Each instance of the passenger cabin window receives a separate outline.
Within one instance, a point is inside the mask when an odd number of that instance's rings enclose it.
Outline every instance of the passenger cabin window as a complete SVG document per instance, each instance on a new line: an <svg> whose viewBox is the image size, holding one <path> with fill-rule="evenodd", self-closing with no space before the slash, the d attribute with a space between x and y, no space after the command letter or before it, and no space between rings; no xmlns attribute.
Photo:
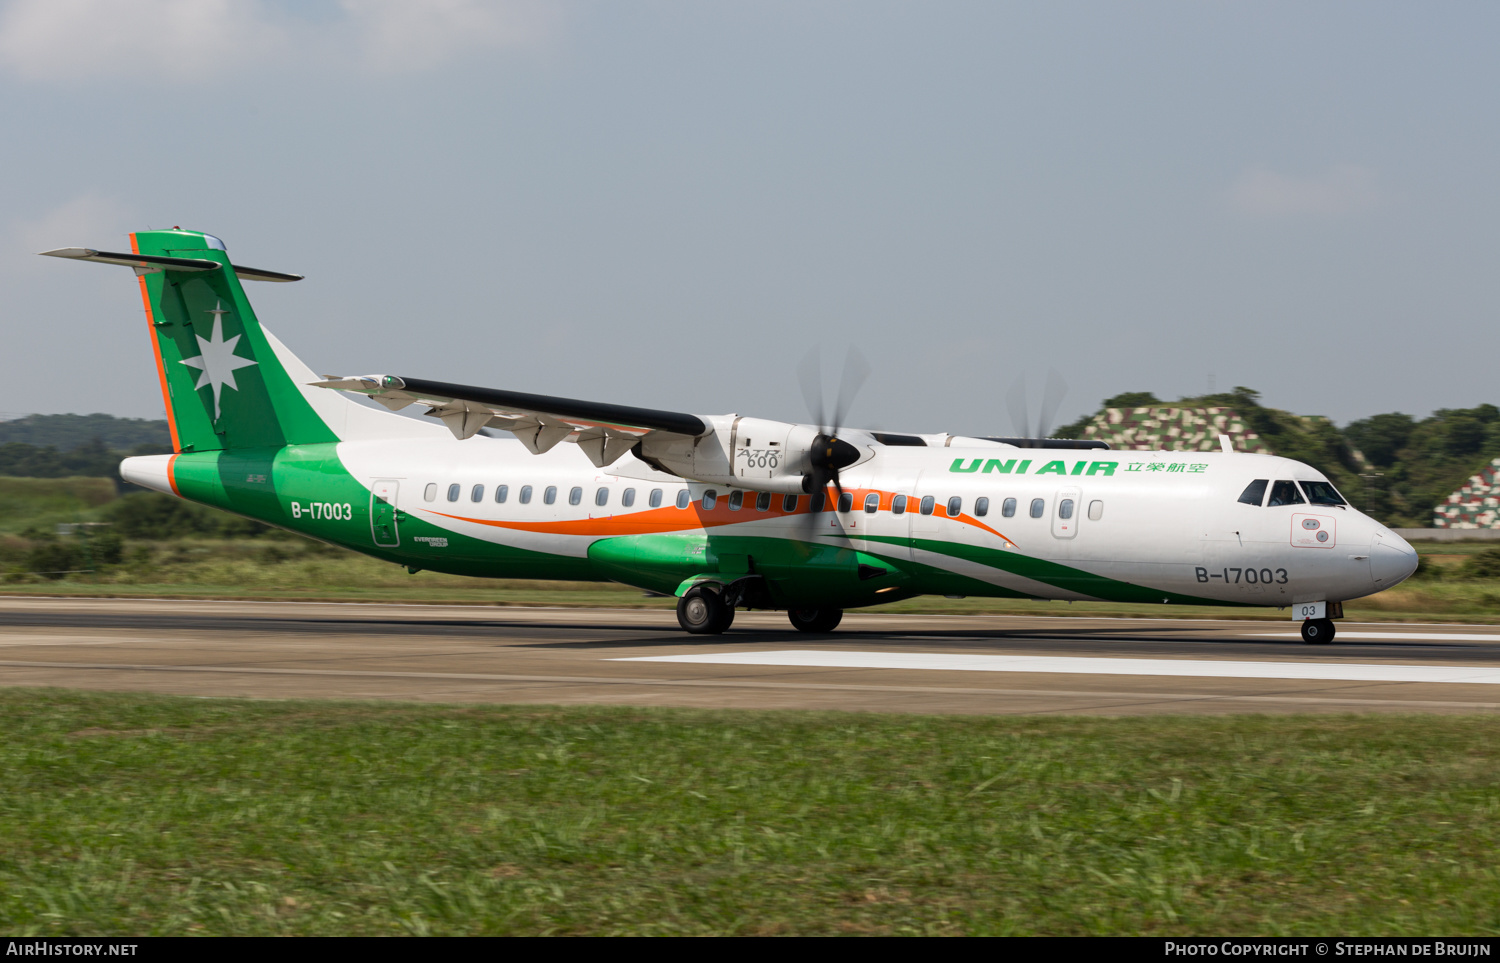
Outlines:
<svg viewBox="0 0 1500 963"><path fill-rule="evenodd" d="M827 501L825 493L819 492L810 496L810 503L809 512L816 514L825 511Z"/></svg>
<svg viewBox="0 0 1500 963"><path fill-rule="evenodd" d="M677 494L675 501L675 506L679 509L688 509L691 500L689 489L681 489Z"/></svg>
<svg viewBox="0 0 1500 963"><path fill-rule="evenodd" d="M1278 480L1272 485L1267 507L1272 507L1299 504L1303 504L1304 500L1295 483L1289 480Z"/></svg>
<svg viewBox="0 0 1500 963"><path fill-rule="evenodd" d="M452 502L458 501L461 489L461 485L454 483L449 485L447 492L447 501Z"/></svg>
<svg viewBox="0 0 1500 963"><path fill-rule="evenodd" d="M1015 516L1017 505L1017 501L1014 497L1004 499L1002 506L1002 516L1008 518Z"/></svg>
<svg viewBox="0 0 1500 963"><path fill-rule="evenodd" d="M529 504L532 498L533 492L533 486L527 485L521 488L519 492L519 500L521 504Z"/></svg>
<svg viewBox="0 0 1500 963"><path fill-rule="evenodd" d="M1045 509L1045 499L1037 498L1032 500L1030 507L1030 516L1033 518L1039 518L1043 517Z"/></svg>
<svg viewBox="0 0 1500 963"><path fill-rule="evenodd" d="M1098 521L1102 518L1103 508L1103 504L1102 500L1095 500L1089 503L1088 514L1088 518L1092 521Z"/></svg>
<svg viewBox="0 0 1500 963"><path fill-rule="evenodd" d="M636 496L636 490L633 488L628 488L623 491L621 501L622 507L628 508L633 507Z"/></svg>
<svg viewBox="0 0 1500 963"><path fill-rule="evenodd" d="M962 498L958 496L953 496L948 500L947 507L947 511L948 517L955 518L961 516L962 506Z"/></svg>
<svg viewBox="0 0 1500 963"><path fill-rule="evenodd" d="M544 495L543 499L544 503L550 505L555 503L557 495L557 486L548 486L544 491Z"/></svg>
<svg viewBox="0 0 1500 963"><path fill-rule="evenodd" d="M897 515L903 514L906 510L907 496L900 494L893 496L891 511Z"/></svg>
<svg viewBox="0 0 1500 963"><path fill-rule="evenodd" d="M1318 481L1304 481L1300 483L1310 503L1314 505L1331 506L1343 506L1348 504L1330 483Z"/></svg>
<svg viewBox="0 0 1500 963"><path fill-rule="evenodd" d="M434 501L437 495L438 487L437 483L430 483L425 486L423 497L425 501L430 502Z"/></svg>
<svg viewBox="0 0 1500 963"><path fill-rule="evenodd" d="M867 513L874 513L878 510L879 502L879 495L875 493L868 493L864 502L864 511Z"/></svg>
<svg viewBox="0 0 1500 963"><path fill-rule="evenodd" d="M728 506L731 511L739 511L743 503L743 491L736 490L731 493L728 502Z"/></svg>
<svg viewBox="0 0 1500 963"><path fill-rule="evenodd" d="M472 487L470 495L471 501L477 503L483 500L486 487L482 484L477 484Z"/></svg>
<svg viewBox="0 0 1500 963"><path fill-rule="evenodd" d="M609 489L606 487L601 487L596 490L595 502L596 506L607 506L609 498Z"/></svg>
<svg viewBox="0 0 1500 963"><path fill-rule="evenodd" d="M717 499L717 494L715 490L710 489L705 491L702 498L702 507L704 511L712 511L715 507Z"/></svg>
<svg viewBox="0 0 1500 963"><path fill-rule="evenodd" d="M494 501L501 504L505 503L508 497L508 485L498 485L495 490Z"/></svg>
<svg viewBox="0 0 1500 963"><path fill-rule="evenodd" d="M576 506L582 503L583 491L581 487L572 487L570 491L568 500L570 505Z"/></svg>
<svg viewBox="0 0 1500 963"><path fill-rule="evenodd" d="M853 498L852 493L845 492L839 496L837 510L842 513L849 512L852 508L852 504Z"/></svg>
<svg viewBox="0 0 1500 963"><path fill-rule="evenodd" d="M1074 500L1069 498L1060 500L1058 507L1058 517L1065 520L1073 518L1074 510Z"/></svg>
<svg viewBox="0 0 1500 963"><path fill-rule="evenodd" d="M919 505L920 514L925 515L932 515L935 504L935 497L930 495L922 498Z"/></svg>
<svg viewBox="0 0 1500 963"><path fill-rule="evenodd" d="M989 497L980 497L975 500L974 513L976 517L983 517L987 515L989 508Z"/></svg>
<svg viewBox="0 0 1500 963"><path fill-rule="evenodd" d="M663 490L658 488L651 491L648 497L648 506L651 508L659 508L663 501Z"/></svg>
<svg viewBox="0 0 1500 963"><path fill-rule="evenodd" d="M1238 502L1258 507L1262 505L1269 480L1265 479L1256 479L1249 484L1239 497Z"/></svg>
<svg viewBox="0 0 1500 963"><path fill-rule="evenodd" d="M797 510L798 502L798 496L789 494L784 496L782 507L783 512L788 513L793 513Z"/></svg>
<svg viewBox="0 0 1500 963"><path fill-rule="evenodd" d="M762 492L757 495L755 508L759 512L765 512L769 510L771 506L772 496L770 492Z"/></svg>

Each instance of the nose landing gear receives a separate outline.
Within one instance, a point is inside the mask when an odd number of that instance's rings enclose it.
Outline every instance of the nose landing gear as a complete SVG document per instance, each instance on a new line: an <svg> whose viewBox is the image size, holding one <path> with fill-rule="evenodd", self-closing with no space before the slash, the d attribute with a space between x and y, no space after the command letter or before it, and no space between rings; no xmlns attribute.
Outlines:
<svg viewBox="0 0 1500 963"><path fill-rule="evenodd" d="M1332 642L1335 636L1335 625L1331 619L1324 618L1322 619L1309 619L1301 622L1301 634L1304 642L1308 644L1327 644Z"/></svg>

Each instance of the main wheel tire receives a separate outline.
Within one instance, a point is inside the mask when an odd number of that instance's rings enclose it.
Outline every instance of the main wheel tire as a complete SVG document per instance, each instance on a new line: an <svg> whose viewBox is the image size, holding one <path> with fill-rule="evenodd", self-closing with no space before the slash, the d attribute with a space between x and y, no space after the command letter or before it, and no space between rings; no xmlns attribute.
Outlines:
<svg viewBox="0 0 1500 963"><path fill-rule="evenodd" d="M1301 628L1301 632L1304 642L1308 644L1327 644L1333 641L1335 634L1335 626L1333 621L1329 619L1312 619L1303 621Z"/></svg>
<svg viewBox="0 0 1500 963"><path fill-rule="evenodd" d="M727 629L733 618L733 612L725 606L719 594L705 587L698 586L691 589L680 598L677 604L677 618L682 629L691 634L720 634Z"/></svg>
<svg viewBox="0 0 1500 963"><path fill-rule="evenodd" d="M823 607L822 608L789 609L788 616L792 624L797 630L808 633L827 633L833 631L842 620L843 609Z"/></svg>

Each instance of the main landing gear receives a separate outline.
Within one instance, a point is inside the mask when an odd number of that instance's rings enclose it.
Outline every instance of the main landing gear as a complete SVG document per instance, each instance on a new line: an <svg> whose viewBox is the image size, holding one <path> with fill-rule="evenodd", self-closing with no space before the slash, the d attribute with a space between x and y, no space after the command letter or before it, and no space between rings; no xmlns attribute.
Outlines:
<svg viewBox="0 0 1500 963"><path fill-rule="evenodd" d="M825 633L832 632L842 620L843 609L826 607L789 610L788 615L793 626L800 631L808 633Z"/></svg>
<svg viewBox="0 0 1500 963"><path fill-rule="evenodd" d="M734 618L734 609L726 605L720 594L705 586L700 585L689 589L677 602L677 616L680 626L689 634L720 634L728 629Z"/></svg>
<svg viewBox="0 0 1500 963"><path fill-rule="evenodd" d="M1322 618L1324 619L1309 619L1301 622L1301 635L1306 644L1327 644L1332 642L1335 636L1335 625L1332 619Z"/></svg>
<svg viewBox="0 0 1500 963"><path fill-rule="evenodd" d="M707 586L699 585L688 590L678 601L676 611L679 623L683 630L691 634L720 634L730 628L736 611L724 598L724 594ZM843 609L828 607L793 609L787 613L792 624L799 631L818 634L832 632L839 624L843 615Z"/></svg>

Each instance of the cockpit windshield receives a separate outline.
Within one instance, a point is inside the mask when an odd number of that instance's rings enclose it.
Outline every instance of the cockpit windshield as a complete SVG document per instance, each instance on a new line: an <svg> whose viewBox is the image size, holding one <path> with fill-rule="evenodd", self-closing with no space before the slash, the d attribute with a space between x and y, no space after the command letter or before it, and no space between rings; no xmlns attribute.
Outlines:
<svg viewBox="0 0 1500 963"><path fill-rule="evenodd" d="M1308 501L1313 505L1334 506L1345 506L1347 502L1330 483L1319 481L1301 481L1301 485L1307 496Z"/></svg>
<svg viewBox="0 0 1500 963"><path fill-rule="evenodd" d="M1294 481L1288 480L1276 480L1272 486L1270 497L1267 503L1267 507L1272 507L1299 504L1303 504L1304 500Z"/></svg>
<svg viewBox="0 0 1500 963"><path fill-rule="evenodd" d="M1239 498L1238 502L1258 507L1262 505L1269 480L1265 479L1256 479L1249 484Z"/></svg>

